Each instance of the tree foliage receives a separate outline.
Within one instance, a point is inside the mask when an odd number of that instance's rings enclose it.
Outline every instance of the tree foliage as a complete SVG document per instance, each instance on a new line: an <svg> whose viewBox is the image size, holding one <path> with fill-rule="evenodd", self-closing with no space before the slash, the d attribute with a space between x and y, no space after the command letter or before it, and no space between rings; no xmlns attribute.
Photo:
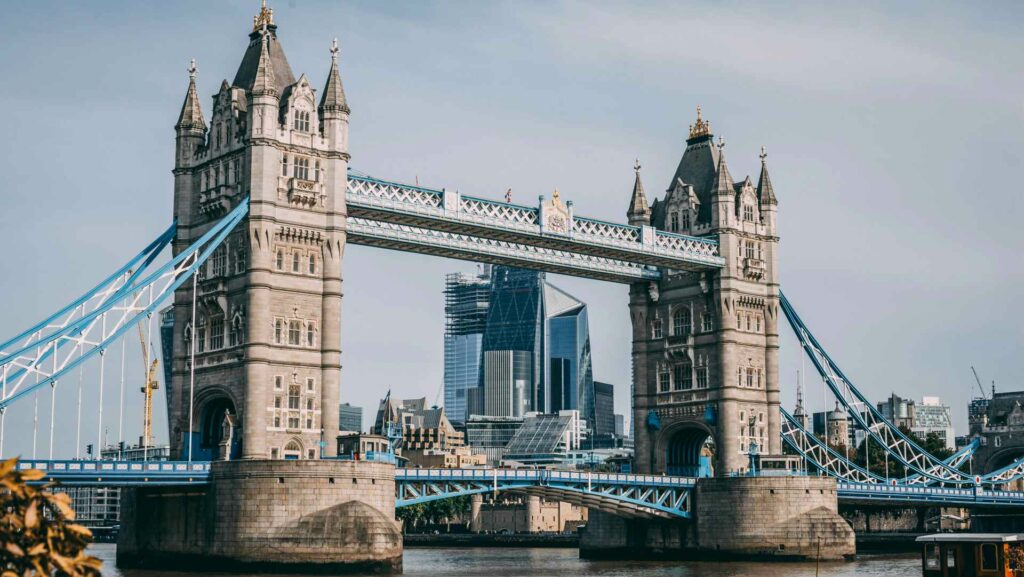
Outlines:
<svg viewBox="0 0 1024 577"><path fill-rule="evenodd" d="M49 491L53 484L37 487L28 486L29 482L38 481L45 476L41 470L17 470L17 457L0 463L0 485L4 486L0 494L0 576L5 577L36 577L56 575L62 577L99 577L101 560L85 554L86 547L91 543L92 535L88 529L72 522L76 517L68 494Z"/></svg>
<svg viewBox="0 0 1024 577"><path fill-rule="evenodd" d="M445 523L449 525L453 522L458 522L465 517L470 508L471 501L468 495L443 499L438 499L424 503L420 503L399 508L396 513L397 519L403 521L405 529L415 528L424 523L429 524L436 524Z"/></svg>
<svg viewBox="0 0 1024 577"><path fill-rule="evenodd" d="M850 455L853 461L862 467L868 466L869 470L879 476L898 479L908 474L906 468L894 458L890 457L886 459L887 455L885 450L876 442L867 437L857 448L855 453ZM936 432L929 433L923 440L906 427L902 426L898 429L907 437L937 459L944 460L951 456L954 452L947 448ZM865 443L867 443L867 458L865 458Z"/></svg>

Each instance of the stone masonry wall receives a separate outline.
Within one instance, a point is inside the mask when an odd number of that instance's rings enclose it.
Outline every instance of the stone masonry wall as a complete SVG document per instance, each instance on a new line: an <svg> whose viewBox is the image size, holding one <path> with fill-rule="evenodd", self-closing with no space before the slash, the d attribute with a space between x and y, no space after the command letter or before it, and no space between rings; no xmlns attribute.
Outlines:
<svg viewBox="0 0 1024 577"><path fill-rule="evenodd" d="M204 490L186 490L170 487L141 488L126 492L122 503L124 514L118 549L118 566L125 567L147 566L181 570L196 567L207 569L273 569L336 572L351 570L401 570L402 538L394 516L394 470L391 464L328 460L282 461L226 461L213 464L211 484Z"/></svg>

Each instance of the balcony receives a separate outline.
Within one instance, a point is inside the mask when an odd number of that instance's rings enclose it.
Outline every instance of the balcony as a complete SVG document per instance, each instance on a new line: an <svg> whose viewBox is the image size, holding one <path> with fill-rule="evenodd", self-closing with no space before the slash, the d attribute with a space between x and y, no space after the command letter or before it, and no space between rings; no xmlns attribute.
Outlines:
<svg viewBox="0 0 1024 577"><path fill-rule="evenodd" d="M317 205L322 194L323 187L321 183L297 178L290 178L288 181L287 193L289 202L308 207L312 207Z"/></svg>
<svg viewBox="0 0 1024 577"><path fill-rule="evenodd" d="M233 191L231 187L224 185L220 185L211 189L201 192L199 196L199 210L201 214L217 217L227 213L231 207L231 198L233 195Z"/></svg>
<svg viewBox="0 0 1024 577"><path fill-rule="evenodd" d="M749 278L760 279L764 277L766 267L765 263L762 259L752 258L746 258L744 261L744 275Z"/></svg>

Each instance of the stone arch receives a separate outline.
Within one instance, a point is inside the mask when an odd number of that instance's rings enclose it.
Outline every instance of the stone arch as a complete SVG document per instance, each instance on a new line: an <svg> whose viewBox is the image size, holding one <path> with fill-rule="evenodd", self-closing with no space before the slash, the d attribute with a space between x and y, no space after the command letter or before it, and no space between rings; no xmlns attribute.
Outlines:
<svg viewBox="0 0 1024 577"><path fill-rule="evenodd" d="M197 394L194 403L193 446L193 458L211 460L218 458L221 441L230 437L231 445L227 456L232 459L240 456L241 442L241 427L239 426L237 404L232 394L227 388L220 386L206 387ZM230 414L235 424L233 433L226 434L224 428L225 412Z"/></svg>
<svg viewBox="0 0 1024 577"><path fill-rule="evenodd" d="M1024 445L1018 444L1014 444L1009 446L1005 446L994 451L986 460L984 467L985 472L991 472L1005 467L1024 456Z"/></svg>
<svg viewBox="0 0 1024 577"><path fill-rule="evenodd" d="M286 442L282 451L282 458L288 460L299 460L303 458L304 452L304 448L300 439L293 437Z"/></svg>
<svg viewBox="0 0 1024 577"><path fill-rule="evenodd" d="M690 476L710 476L714 473L716 456L713 448L717 445L715 431L704 423L699 421L682 421L671 425L662 430L656 439L654 456L658 471L671 475Z"/></svg>

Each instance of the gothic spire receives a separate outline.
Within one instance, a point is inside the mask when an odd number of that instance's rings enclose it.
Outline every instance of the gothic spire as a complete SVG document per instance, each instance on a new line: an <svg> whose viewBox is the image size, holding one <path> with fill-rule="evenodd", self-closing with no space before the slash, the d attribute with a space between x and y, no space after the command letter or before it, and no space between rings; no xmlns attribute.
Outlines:
<svg viewBox="0 0 1024 577"><path fill-rule="evenodd" d="M734 182L728 170L724 153L725 142L720 136L718 146L718 163L716 169L715 183L712 190L712 194L724 194L735 195L735 191Z"/></svg>
<svg viewBox="0 0 1024 577"><path fill-rule="evenodd" d="M198 97L195 82L197 73L196 60L192 59L188 68L189 76L189 84L184 102L177 122L175 126L175 130L182 130L205 131L206 127L201 108L200 101Z"/></svg>
<svg viewBox="0 0 1024 577"><path fill-rule="evenodd" d="M259 59L258 59L251 89L253 96L266 95L279 95L276 85L273 62L270 53L270 41L269 34L264 27L262 35Z"/></svg>
<svg viewBox="0 0 1024 577"><path fill-rule="evenodd" d="M760 156L762 163L761 170L757 187L757 194L761 204L777 204L777 200L770 180L766 163L767 154L763 145Z"/></svg>
<svg viewBox="0 0 1024 577"><path fill-rule="evenodd" d="M335 37L330 50L332 62L328 77L319 106L321 115L325 112L339 112L350 113L347 103L338 67L338 56L339 50L337 40Z"/></svg>
<svg viewBox="0 0 1024 577"><path fill-rule="evenodd" d="M650 223L651 210L650 210L640 175L641 166L637 158L634 165L635 175L635 181L632 195L629 207L627 211L627 216L628 220L631 225L637 226L637 223L646 224Z"/></svg>

